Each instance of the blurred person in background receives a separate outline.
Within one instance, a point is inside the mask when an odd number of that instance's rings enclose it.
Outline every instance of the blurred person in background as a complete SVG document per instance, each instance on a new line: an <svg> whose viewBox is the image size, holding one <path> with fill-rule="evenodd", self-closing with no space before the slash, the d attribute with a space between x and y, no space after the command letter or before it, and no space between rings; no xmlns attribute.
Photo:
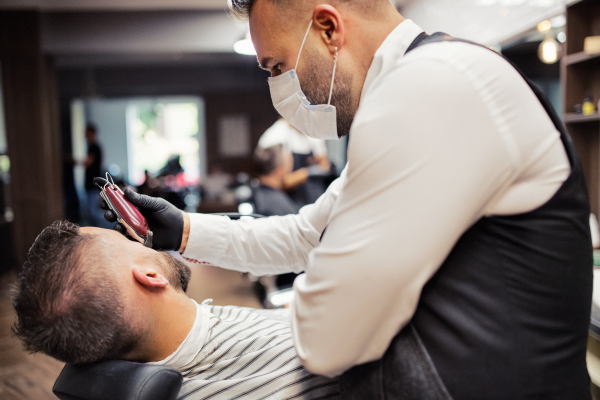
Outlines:
<svg viewBox="0 0 600 400"><path fill-rule="evenodd" d="M262 148L267 148L280 144L293 154L293 169L285 175L283 189L287 191L294 202L302 206L313 203L325 192L326 188L322 180L311 178L311 174L320 175L329 173L331 166L327 153L325 141L308 137L299 131L282 118L262 134L258 146Z"/></svg>
<svg viewBox="0 0 600 400"><path fill-rule="evenodd" d="M158 178L151 176L148 170L144 170L144 182L140 185L139 185L137 189L138 193L151 196L155 196L155 197L160 195L160 182Z"/></svg>
<svg viewBox="0 0 600 400"><path fill-rule="evenodd" d="M102 175L102 171L103 153L97 139L98 133L95 124L87 124L85 132L85 136L88 147L87 152L87 157L79 164L85 167L85 184L88 224L96 227L109 228L111 224L107 224L103 216L104 212L100 207L100 194L98 189L94 184L93 179Z"/></svg>
<svg viewBox="0 0 600 400"><path fill-rule="evenodd" d="M260 185L253 190L253 195L254 209L255 213L266 216L295 214L299 211L299 207L283 190L285 176L291 172L293 165L293 158L291 153L280 144L265 148L257 147L254 154L254 162Z"/></svg>
<svg viewBox="0 0 600 400"><path fill-rule="evenodd" d="M260 185L253 189L253 195L254 213L266 216L281 216L293 214L297 214L300 208L298 204L293 201L287 193L283 191L285 177L290 175L293 167L294 158L289 150L281 144L278 144L267 148L257 147L254 154L254 162ZM275 284L279 289L283 289L291 287L297 274L293 273L275 275Z"/></svg>
<svg viewBox="0 0 600 400"><path fill-rule="evenodd" d="M187 192L187 186L184 177L184 170L181 164L181 155L171 155L165 165L159 170L157 178L161 182L160 189L160 197L165 199L178 208L182 210L185 208L185 203L184 199Z"/></svg>
<svg viewBox="0 0 600 400"><path fill-rule="evenodd" d="M220 165L212 163L209 168L209 173L207 177L201 185L203 190L203 197L209 201L220 201L225 194L230 188L233 182L233 177L229 174L224 172Z"/></svg>

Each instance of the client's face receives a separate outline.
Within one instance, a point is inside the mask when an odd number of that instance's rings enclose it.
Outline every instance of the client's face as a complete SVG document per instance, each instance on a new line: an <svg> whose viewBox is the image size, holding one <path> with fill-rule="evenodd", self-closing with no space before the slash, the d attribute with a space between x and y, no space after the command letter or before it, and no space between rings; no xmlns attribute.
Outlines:
<svg viewBox="0 0 600 400"><path fill-rule="evenodd" d="M116 231L98 228L88 227L80 228L81 233L86 234L96 235L111 249L110 257L114 257L114 263L110 266L123 285L126 293L133 289L136 282L132 278L132 269L137 266L146 269L152 269L161 274L168 280L172 288L181 290L185 292L191 277L191 272L188 266L170 256L169 254L153 250L144 246L138 242L131 241Z"/></svg>

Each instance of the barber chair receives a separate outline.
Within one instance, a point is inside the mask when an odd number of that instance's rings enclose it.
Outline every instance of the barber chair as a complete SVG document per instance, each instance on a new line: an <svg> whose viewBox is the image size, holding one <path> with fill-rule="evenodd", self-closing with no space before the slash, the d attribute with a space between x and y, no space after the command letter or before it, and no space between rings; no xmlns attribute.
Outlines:
<svg viewBox="0 0 600 400"><path fill-rule="evenodd" d="M175 400L181 388L183 379L182 374L175 369L167 366L152 365L125 361L112 360L88 365L65 365L54 385L53 393L61 400Z"/></svg>
<svg viewBox="0 0 600 400"><path fill-rule="evenodd" d="M112 360L86 365L78 365L66 364L53 386L53 393L61 400L175 400L182 386L183 376L179 371L169 366L155 365L117 360ZM245 216L238 213L219 213L235 220ZM255 214L248 216L254 218L263 217Z"/></svg>

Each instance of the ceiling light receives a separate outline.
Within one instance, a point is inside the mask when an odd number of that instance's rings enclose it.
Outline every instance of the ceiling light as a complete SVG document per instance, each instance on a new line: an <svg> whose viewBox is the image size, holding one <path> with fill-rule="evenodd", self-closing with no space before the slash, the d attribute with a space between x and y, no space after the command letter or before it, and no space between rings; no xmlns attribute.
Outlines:
<svg viewBox="0 0 600 400"><path fill-rule="evenodd" d="M538 49L538 56L542 62L548 64L552 64L557 62L560 56L561 49L561 45L552 37L548 35L541 43Z"/></svg>
<svg viewBox="0 0 600 400"><path fill-rule="evenodd" d="M554 28L558 28L562 27L566 25L566 19L565 15L562 15L562 14L550 19L551 27Z"/></svg>
<svg viewBox="0 0 600 400"><path fill-rule="evenodd" d="M252 56L256 56L257 54L255 49L251 40L249 31L243 38L234 43L233 47L235 52L239 54L247 55Z"/></svg>
<svg viewBox="0 0 600 400"><path fill-rule="evenodd" d="M549 20L545 20L541 22L540 22L537 27L538 31L544 33L548 31L552 28L552 25L550 21Z"/></svg>
<svg viewBox="0 0 600 400"><path fill-rule="evenodd" d="M560 32L557 34L557 38L560 43L564 43L565 42L567 38L565 32Z"/></svg>

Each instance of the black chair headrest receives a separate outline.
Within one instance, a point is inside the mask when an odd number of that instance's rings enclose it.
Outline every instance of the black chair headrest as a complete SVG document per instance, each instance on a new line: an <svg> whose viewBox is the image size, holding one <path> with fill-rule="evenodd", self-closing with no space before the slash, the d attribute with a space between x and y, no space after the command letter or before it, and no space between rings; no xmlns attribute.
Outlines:
<svg viewBox="0 0 600 400"><path fill-rule="evenodd" d="M65 365L54 385L53 392L60 400L175 400L180 390L183 379L181 373L172 367L122 361L106 361L87 365Z"/></svg>

